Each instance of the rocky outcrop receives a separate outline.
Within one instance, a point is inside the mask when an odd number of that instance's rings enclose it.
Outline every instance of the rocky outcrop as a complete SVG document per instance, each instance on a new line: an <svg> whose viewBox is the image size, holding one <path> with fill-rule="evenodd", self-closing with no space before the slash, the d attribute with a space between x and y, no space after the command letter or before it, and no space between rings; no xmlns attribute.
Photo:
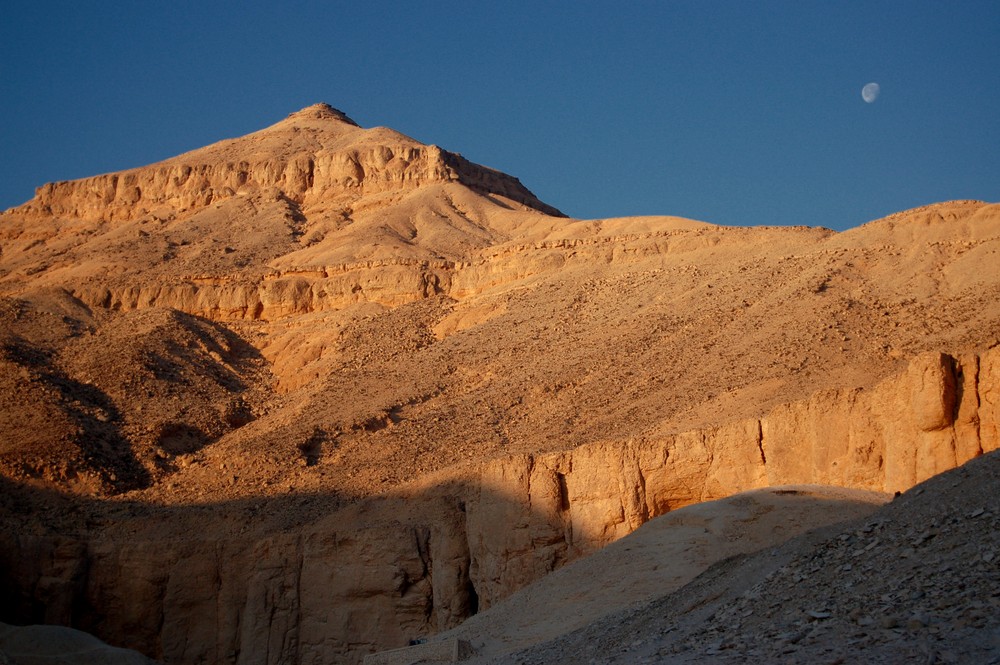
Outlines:
<svg viewBox="0 0 1000 665"><path fill-rule="evenodd" d="M469 161L459 154L439 149L441 158L457 177L458 182L481 194L488 195L496 194L544 213L559 217L565 216L559 210L542 202L526 188L522 185L519 179L497 170L481 166Z"/></svg>
<svg viewBox="0 0 1000 665"><path fill-rule="evenodd" d="M649 440L597 443L557 454L521 455L442 473L387 495L329 513L303 528L237 535L208 536L206 511L182 508L156 518L156 526L138 519L126 529L73 537L4 531L2 620L57 622L85 629L108 641L172 662L269 663L357 662L364 653L405 644L409 638L444 630L572 559L627 534L652 517L688 504L768 485L819 483L894 492L1000 446L1000 346L978 355L925 354L913 359L907 371L868 390L829 390L776 408L763 417ZM162 536L164 523L172 525L173 537ZM219 515L239 507L219 506Z"/></svg>
<svg viewBox="0 0 1000 665"><path fill-rule="evenodd" d="M954 357L936 352L918 356L900 378L883 382L870 391L837 391L815 395L809 400L778 407L760 422L769 483L778 478L809 478L811 482L868 488L891 492L902 491L934 475L961 464L978 455L997 448L996 431L999 414L994 396L1000 376L996 366L1000 351L996 348L980 356L971 354Z"/></svg>
<svg viewBox="0 0 1000 665"><path fill-rule="evenodd" d="M414 188L434 183L459 182L482 194L501 196L548 214L561 216L561 212L541 202L514 177L476 164L433 145L423 145L403 135L383 128L362 129L340 112L322 103L296 113L281 123L242 138L217 144L149 166L72 181L49 183L37 189L35 198L17 209L19 214L113 221L133 220L165 208L177 213L202 208L237 195L246 195L273 188L305 209L336 200L351 200L366 195Z"/></svg>
<svg viewBox="0 0 1000 665"><path fill-rule="evenodd" d="M391 307L415 301L448 291L454 263L443 261L426 261L394 259L270 274L259 281L207 277L190 279L177 283L154 283L117 287L85 285L73 288L73 294L88 306L121 311L129 311L157 307L165 307L213 320L274 320L306 313L343 308L359 302L372 302Z"/></svg>
<svg viewBox="0 0 1000 665"><path fill-rule="evenodd" d="M312 204L346 194L361 195L434 183L460 180L459 174L445 163L440 148L398 145L311 154L301 154L285 159L268 158L262 161L243 160L218 164L189 163L181 158L153 166L74 181L50 183L38 188L35 198L25 206L25 211L49 216L117 221L136 219L162 207L181 212L206 206L234 196L277 186L287 198L299 203Z"/></svg>

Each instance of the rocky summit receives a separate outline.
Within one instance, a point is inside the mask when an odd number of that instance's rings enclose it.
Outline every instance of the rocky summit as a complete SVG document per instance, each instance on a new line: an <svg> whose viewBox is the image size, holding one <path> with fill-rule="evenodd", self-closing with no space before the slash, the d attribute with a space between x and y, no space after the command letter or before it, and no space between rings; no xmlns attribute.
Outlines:
<svg viewBox="0 0 1000 665"><path fill-rule="evenodd" d="M39 657L47 645L68 663L83 643L126 662L311 663L412 662L409 643L457 640L452 658L498 662L778 662L787 658L835 662L988 662L999 657L994 454L1000 441L1000 204L955 200L906 211L839 233L819 227L726 227L669 216L576 220L541 201L516 178L386 128L362 128L341 111L318 103L260 131L140 168L39 187L33 199L0 215L0 661Z"/></svg>

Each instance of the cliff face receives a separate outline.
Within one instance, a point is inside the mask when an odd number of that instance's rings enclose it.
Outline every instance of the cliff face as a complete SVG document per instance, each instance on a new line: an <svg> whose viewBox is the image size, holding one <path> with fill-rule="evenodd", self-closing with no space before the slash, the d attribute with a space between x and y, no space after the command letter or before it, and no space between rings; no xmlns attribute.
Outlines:
<svg viewBox="0 0 1000 665"><path fill-rule="evenodd" d="M896 492L1000 446L1000 347L986 353L958 358L928 353L914 360L905 372L866 390L824 391L802 401L779 405L761 419L736 422L655 440L600 443L553 455L519 455L437 474L384 497L364 501L293 530L278 529L264 535L200 536L213 521L204 511L174 512L176 537L153 536L156 527L140 518L80 537L34 535L6 529L2 550L8 593L3 612L30 621L72 625L170 662L272 663L357 662L365 652L404 645L408 639L449 628L568 561L627 534L652 517L689 504L764 486L817 483Z"/></svg>

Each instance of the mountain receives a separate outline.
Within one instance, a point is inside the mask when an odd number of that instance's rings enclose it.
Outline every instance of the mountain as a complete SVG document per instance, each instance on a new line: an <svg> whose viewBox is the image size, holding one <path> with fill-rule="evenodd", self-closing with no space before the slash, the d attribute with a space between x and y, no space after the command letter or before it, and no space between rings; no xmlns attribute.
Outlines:
<svg viewBox="0 0 1000 665"><path fill-rule="evenodd" d="M200 149L148 167L40 187L32 201L5 213L3 238L6 251L2 280L6 288L73 284L88 305L131 309L152 304L194 306L211 318L273 318L249 292L236 304L233 289L280 278L284 274L321 273L363 263L387 262L416 277L428 274L427 266L466 260L475 252L559 212L539 201L515 179L384 128L364 129L326 104L307 108L260 132ZM373 285L389 292L384 296L392 305L426 294L411 291L412 284ZM349 291L324 294L339 306L361 299Z"/></svg>
<svg viewBox="0 0 1000 665"><path fill-rule="evenodd" d="M1 622L66 624L167 662L308 662L321 657L345 662L456 626L555 569L628 534L657 515L751 489L809 482L892 494L999 447L1000 205L957 200L902 212L843 233L812 227L723 227L669 216L575 221L540 201L514 178L384 128L363 129L341 112L321 103L265 129L138 169L40 187L31 201L0 214L0 517L3 521Z"/></svg>

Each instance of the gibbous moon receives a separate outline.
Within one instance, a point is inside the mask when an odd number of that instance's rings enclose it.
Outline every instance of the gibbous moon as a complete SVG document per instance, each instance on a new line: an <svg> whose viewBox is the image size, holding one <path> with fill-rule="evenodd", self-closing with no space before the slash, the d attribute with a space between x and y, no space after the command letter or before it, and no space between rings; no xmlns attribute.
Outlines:
<svg viewBox="0 0 1000 665"><path fill-rule="evenodd" d="M861 96L866 103L871 103L875 101L879 95L880 91L880 87L878 83L872 82L865 85L862 89Z"/></svg>

